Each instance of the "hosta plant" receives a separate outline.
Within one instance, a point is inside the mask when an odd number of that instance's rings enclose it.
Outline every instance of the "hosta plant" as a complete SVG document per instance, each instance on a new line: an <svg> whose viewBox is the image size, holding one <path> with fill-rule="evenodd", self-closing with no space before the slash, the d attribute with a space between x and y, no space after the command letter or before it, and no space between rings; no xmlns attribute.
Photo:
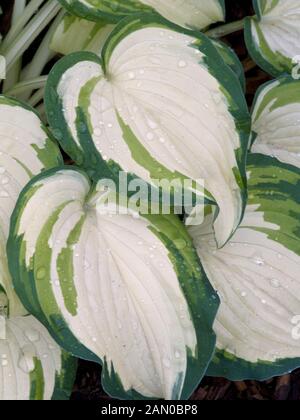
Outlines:
<svg viewBox="0 0 300 420"><path fill-rule="evenodd" d="M19 0L14 3L10 29L0 43L0 52L6 60L7 74L0 99L0 371L0 399L68 399L74 380L76 357L101 364L103 388L110 396L121 399L188 399L205 375L222 376L234 380L254 379L261 380L286 373L300 366L299 324L300 320L299 264L300 252L300 174L299 170L300 88L295 61L300 20L298 1L291 0L253 1L256 15L230 24L210 26L225 20L225 2L196 0L84 0ZM244 67L233 50L220 37L243 28L250 56L269 74L278 78L258 88L251 113L245 98L246 82ZM244 63L246 70L256 65L248 59ZM184 199L187 194L191 200L186 207Z"/></svg>

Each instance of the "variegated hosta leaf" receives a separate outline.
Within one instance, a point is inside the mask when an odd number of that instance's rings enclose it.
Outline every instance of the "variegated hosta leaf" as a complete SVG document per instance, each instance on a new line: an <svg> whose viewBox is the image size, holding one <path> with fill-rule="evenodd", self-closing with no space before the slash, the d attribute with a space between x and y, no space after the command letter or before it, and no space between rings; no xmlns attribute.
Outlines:
<svg viewBox="0 0 300 420"><path fill-rule="evenodd" d="M234 380L255 378L260 380L285 373L300 365L300 342L299 338L300 298L300 169L280 162L274 158L255 154L250 156L248 165L249 179L249 201L243 222L227 245L222 250L217 250L209 223L202 231L198 228L191 228L190 232L193 237L202 263L208 277L219 294L221 303L214 327L217 337L217 351L216 356L208 371L209 375L224 376Z"/></svg>
<svg viewBox="0 0 300 420"><path fill-rule="evenodd" d="M15 284L25 306L43 322L63 347L79 357L103 362L104 368L103 378L105 390L114 396L121 398L153 397L170 399L187 398L204 374L214 348L215 339L211 327L219 303L204 275L189 237L180 221L174 216L149 216L136 218L135 214L123 214L128 209L119 204L119 214L104 212L105 206L100 200L104 192L90 191L90 185L86 176L77 169L66 168L39 176L23 191L14 214L9 244L11 269L14 274Z"/></svg>
<svg viewBox="0 0 300 420"><path fill-rule="evenodd" d="M0 96L0 284L6 291L9 301L9 309L10 315L19 315L25 312L12 288L10 276L8 272L6 253L6 242L8 237L10 218L12 212L14 208L20 192L33 175L39 174L42 170L50 168L62 163L62 159L59 150L50 138L48 133L38 116L28 107L12 99Z"/></svg>
<svg viewBox="0 0 300 420"><path fill-rule="evenodd" d="M271 75L276 76L287 72L291 73L295 63L294 59L300 55L299 39L300 33L300 4L298 0L253 0L257 16L245 19L245 36L246 42L249 52L254 60L266 71Z"/></svg>
<svg viewBox="0 0 300 420"><path fill-rule="evenodd" d="M105 23L104 21L94 22L68 14L66 14L58 27L51 40L50 48L54 51L63 55L67 55L75 52L84 51L88 51L100 55L104 45L115 26L115 25ZM246 83L244 71L242 64L233 49L232 49L224 43L220 41L212 40L212 41L225 62L234 72L239 79L243 89L245 92L245 83Z"/></svg>
<svg viewBox="0 0 300 420"><path fill-rule="evenodd" d="M288 76L279 79L266 84L261 88L257 94L252 114L252 127L254 135L253 140L252 151L276 157L280 161L294 165L300 168L300 81Z"/></svg>
<svg viewBox="0 0 300 420"><path fill-rule="evenodd" d="M67 14L63 19L53 36L51 41L50 48L56 52L65 55L75 52L82 51L91 51L99 55L104 44L114 27L114 25L103 22L94 22Z"/></svg>
<svg viewBox="0 0 300 420"><path fill-rule="evenodd" d="M37 400L66 399L69 397L72 387L76 371L76 364L74 359L59 348L50 336L45 327L32 316L26 316L22 317L13 317L5 321L5 329L2 335L0 329L0 400Z"/></svg>
<svg viewBox="0 0 300 420"><path fill-rule="evenodd" d="M156 12L170 21L184 27L199 29L203 29L214 23L225 20L225 9L224 0L131 0L59 0L66 9L71 13L84 18L94 20L104 19L115 23L126 16L142 12Z"/></svg>
<svg viewBox="0 0 300 420"><path fill-rule="evenodd" d="M102 60L90 53L78 53L64 58L56 65L48 79L46 98L47 114L54 133L68 154L80 165L88 169L92 177L106 176L108 169L116 173L117 181L120 168L156 185L158 180L188 179L205 181L205 191L200 183L196 193L218 203L215 226L217 240L220 245L225 243L239 224L243 211L245 199L245 155L250 131L248 109L236 76L227 67L210 41L202 34L183 30L178 33L178 28L153 15L146 15L123 20L110 37L102 52Z"/></svg>
<svg viewBox="0 0 300 420"><path fill-rule="evenodd" d="M68 14L66 14L58 27L51 40L50 48L54 51L63 55L67 55L75 52L84 51L88 51L100 55L102 49L104 45L115 26L115 25L105 23L104 21L94 22ZM212 40L212 41L225 62L234 72L239 79L243 89L245 92L245 83L246 83L244 71L242 64L233 49L221 41Z"/></svg>

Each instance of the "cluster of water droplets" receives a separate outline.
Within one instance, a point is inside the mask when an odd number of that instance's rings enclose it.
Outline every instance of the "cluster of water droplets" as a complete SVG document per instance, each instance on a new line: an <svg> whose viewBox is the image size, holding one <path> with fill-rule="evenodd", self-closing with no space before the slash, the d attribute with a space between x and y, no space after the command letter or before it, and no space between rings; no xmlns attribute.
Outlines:
<svg viewBox="0 0 300 420"><path fill-rule="evenodd" d="M162 358L162 363L165 368L170 369L172 365L173 364L182 360L183 355L181 351L176 349L175 350L173 354L174 355L167 355Z"/></svg>
<svg viewBox="0 0 300 420"><path fill-rule="evenodd" d="M46 352L41 355L37 355L37 346L41 339L40 332L34 328L27 328L22 332L26 340L22 340L24 344L20 347L19 351L19 355L17 361L17 365L19 369L28 374L34 370L36 366L36 360L39 358L46 359L50 355ZM0 363L2 367L9 367L10 362L9 361L8 352L4 352L0 354ZM49 351L53 350L54 346L50 344L48 344ZM5 341L9 339L9 335L4 338Z"/></svg>
<svg viewBox="0 0 300 420"><path fill-rule="evenodd" d="M277 289L281 288L282 286L281 280L273 276L274 269L273 267L267 264L263 256L264 255L258 254L260 253L255 253L252 258L253 264L265 270L264 275L265 278L265 275L269 284L272 288ZM247 292L243 290L240 294L242 298L246 298L248 296L248 292ZM261 303L265 305L267 304L267 300L265 299L261 299ZM281 259L282 258L282 254L278 254L276 258ZM265 274L268 272L269 270L269 274Z"/></svg>
<svg viewBox="0 0 300 420"><path fill-rule="evenodd" d="M258 274L261 270L262 281L267 283L267 285L274 289L288 288L288 286L284 285L279 275L276 277L277 269L271 265L266 259L262 252L255 251L252 255L249 255L245 258L249 258L249 262L259 268ZM251 246L246 243L242 244L240 243L230 242L227 246L234 250L237 249L239 254L241 251L241 247L251 250ZM250 297L250 294L253 298L253 296L251 288L251 284L249 284L249 288L240 288L238 292L241 298L245 299ZM222 250L218 251L215 246L212 245L214 244L206 241L206 246L211 244L210 254L214 255L218 255L218 252L222 252ZM260 301L263 305L269 304L267 298L261 298ZM285 257L281 254L277 252L276 257L277 260L281 260ZM222 295L222 301L225 302L226 298ZM216 272L219 269L215 268ZM255 288L255 285L252 286Z"/></svg>

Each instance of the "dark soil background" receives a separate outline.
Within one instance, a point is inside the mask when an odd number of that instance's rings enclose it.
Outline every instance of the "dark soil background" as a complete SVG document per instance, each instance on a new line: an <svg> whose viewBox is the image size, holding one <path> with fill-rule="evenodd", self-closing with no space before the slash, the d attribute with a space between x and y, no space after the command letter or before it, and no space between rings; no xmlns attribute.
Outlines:
<svg viewBox="0 0 300 420"><path fill-rule="evenodd" d="M300 369L293 373L264 382L251 381L235 382L231 382L222 378L205 378L197 390L190 399L193 400L300 400ZM104 401L111 400L104 392L101 385L101 367L96 364L79 360L79 366L76 381L71 399L76 400ZM223 39L228 44L235 50L243 64L245 70L247 81L247 100L250 107L257 88L263 83L271 78L256 66L248 55L245 45L242 30ZM235 21L241 19L246 16L253 15L252 0L226 0L227 22ZM0 0L0 5L2 9L3 13L0 19L0 31L3 35L9 30L13 0ZM32 51L28 51L25 56L25 60L29 62ZM35 51L35 44L31 49Z"/></svg>

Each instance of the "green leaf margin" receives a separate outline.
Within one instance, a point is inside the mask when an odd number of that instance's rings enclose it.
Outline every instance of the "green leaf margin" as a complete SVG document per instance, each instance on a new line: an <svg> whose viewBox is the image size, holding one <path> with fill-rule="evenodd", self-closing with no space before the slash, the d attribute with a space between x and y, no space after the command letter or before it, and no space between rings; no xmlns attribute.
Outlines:
<svg viewBox="0 0 300 420"><path fill-rule="evenodd" d="M231 69L235 74L239 80L244 93L245 91L246 93L246 78L243 65L242 64L234 50L224 42L217 40L212 40L212 41L214 45L217 49L219 53L222 57L224 61Z"/></svg>

